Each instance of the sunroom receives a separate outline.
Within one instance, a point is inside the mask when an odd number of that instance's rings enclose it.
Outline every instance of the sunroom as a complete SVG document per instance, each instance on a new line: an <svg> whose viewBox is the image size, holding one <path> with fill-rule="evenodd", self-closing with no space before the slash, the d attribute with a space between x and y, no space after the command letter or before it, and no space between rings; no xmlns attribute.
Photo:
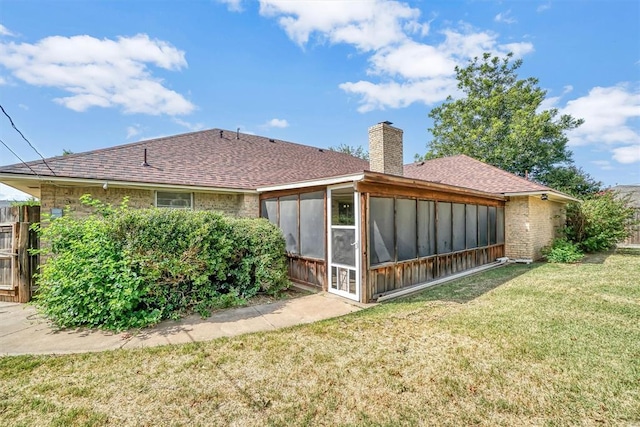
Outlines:
<svg viewBox="0 0 640 427"><path fill-rule="evenodd" d="M494 194L374 172L365 171L358 174L290 184L260 188L260 215L278 226L282 231L286 241L289 276L293 282L323 290L364 303L446 277L493 263L504 255L504 197Z"/></svg>

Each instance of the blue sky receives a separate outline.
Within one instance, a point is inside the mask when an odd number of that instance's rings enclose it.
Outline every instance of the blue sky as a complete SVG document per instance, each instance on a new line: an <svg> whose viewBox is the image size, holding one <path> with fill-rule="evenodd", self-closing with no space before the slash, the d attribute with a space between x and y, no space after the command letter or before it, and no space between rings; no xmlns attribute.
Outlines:
<svg viewBox="0 0 640 427"><path fill-rule="evenodd" d="M391 1L383 0L321 1L224 0L216 1L1 1L0 6L0 101L18 127L45 157L62 154L63 149L79 152L157 137L216 127L242 131L322 147L344 144L367 146L367 127L387 119L404 130L406 163L412 161L416 153L423 154L430 139L428 112L455 91L454 67L486 51L501 54L511 51L524 60L520 77L537 77L548 93L545 105L587 120L583 126L569 135L576 164L607 185L640 183L640 1ZM0 138L26 161L40 158L10 126L6 118L0 116ZM0 145L0 165L19 162L4 146ZM19 196L14 190L0 185L0 199Z"/></svg>

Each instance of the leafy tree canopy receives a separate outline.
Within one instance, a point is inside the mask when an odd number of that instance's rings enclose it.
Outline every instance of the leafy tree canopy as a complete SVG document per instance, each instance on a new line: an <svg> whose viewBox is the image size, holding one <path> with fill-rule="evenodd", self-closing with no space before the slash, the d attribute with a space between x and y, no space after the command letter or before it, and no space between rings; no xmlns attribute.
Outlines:
<svg viewBox="0 0 640 427"><path fill-rule="evenodd" d="M346 144L341 144L336 147L331 146L327 148L333 151L340 152L354 156L360 158L364 160L369 160L369 153L362 146L354 147L350 146Z"/></svg>
<svg viewBox="0 0 640 427"><path fill-rule="evenodd" d="M550 187L576 197L582 198L590 196L599 192L602 190L602 182L596 180L580 168L573 165L568 166L559 166L553 167L548 170L541 173L536 177L538 181Z"/></svg>
<svg viewBox="0 0 640 427"><path fill-rule="evenodd" d="M433 109L428 115L435 122L430 130L433 137L427 148L426 159L461 154L465 154L520 176L528 175L533 179L539 180L551 173L557 167L571 167L573 154L566 147L568 139L565 133L583 124L583 119L576 119L569 115L560 115L557 109L540 110L547 92L539 87L536 78L519 79L517 73L523 61L514 59L511 52L503 58L493 57L487 52L481 58L474 58L467 67L455 69L458 87L464 96L455 99L451 96L441 105Z"/></svg>

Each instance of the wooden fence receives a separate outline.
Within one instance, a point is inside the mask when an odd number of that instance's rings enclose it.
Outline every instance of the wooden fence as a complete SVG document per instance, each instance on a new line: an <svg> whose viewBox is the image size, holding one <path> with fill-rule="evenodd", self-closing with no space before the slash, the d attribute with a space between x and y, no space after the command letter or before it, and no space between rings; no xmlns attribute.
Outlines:
<svg viewBox="0 0 640 427"><path fill-rule="evenodd" d="M621 243L624 245L640 245L640 208L635 208L635 217L636 225L632 226L630 231L632 231L630 235L626 240Z"/></svg>
<svg viewBox="0 0 640 427"><path fill-rule="evenodd" d="M32 255L29 250L38 248L38 241L37 234L29 228L32 224L40 221L40 206L17 206L0 208L0 301L15 302L28 302L35 288L34 274L37 270L38 262L38 255Z"/></svg>

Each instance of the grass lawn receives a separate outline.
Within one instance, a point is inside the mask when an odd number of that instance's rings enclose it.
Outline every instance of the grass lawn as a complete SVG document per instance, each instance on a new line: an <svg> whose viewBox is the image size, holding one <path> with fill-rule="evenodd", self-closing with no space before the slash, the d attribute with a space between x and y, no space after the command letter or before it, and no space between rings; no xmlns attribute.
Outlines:
<svg viewBox="0 0 640 427"><path fill-rule="evenodd" d="M63 356L0 357L0 425L238 425L363 425L395 426L402 425L550 425L640 425L640 256L613 255L595 258L578 265L514 265L446 284L406 299L394 301L344 317L283 330L186 345Z"/></svg>

